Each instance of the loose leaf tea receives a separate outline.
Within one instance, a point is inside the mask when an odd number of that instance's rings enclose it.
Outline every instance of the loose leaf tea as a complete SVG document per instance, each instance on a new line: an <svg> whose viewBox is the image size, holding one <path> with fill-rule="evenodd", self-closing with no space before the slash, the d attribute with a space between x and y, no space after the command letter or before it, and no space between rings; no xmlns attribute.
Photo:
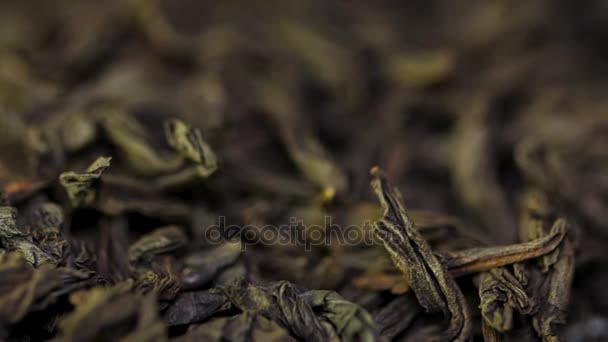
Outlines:
<svg viewBox="0 0 608 342"><path fill-rule="evenodd" d="M111 158L99 157L83 173L79 174L74 172L65 172L60 175L60 181L64 188L65 188L71 203L75 207L91 205L95 197L95 189L93 188L104 172L110 165Z"/></svg>
<svg viewBox="0 0 608 342"><path fill-rule="evenodd" d="M608 77L608 7L603 0L519 1L489 0L330 1L70 0L0 0L0 341L282 341L608 341L608 253Z"/></svg>
<svg viewBox="0 0 608 342"><path fill-rule="evenodd" d="M469 309L462 293L449 273L445 264L434 254L430 247L417 230L414 223L407 215L403 206L401 196L398 191L389 184L379 168L374 167L371 172L373 177L372 186L384 210L383 218L376 223L375 227L378 233L397 268L402 271L421 305L430 313L441 312L450 323L446 335L449 340L464 341L468 339L470 332Z"/></svg>

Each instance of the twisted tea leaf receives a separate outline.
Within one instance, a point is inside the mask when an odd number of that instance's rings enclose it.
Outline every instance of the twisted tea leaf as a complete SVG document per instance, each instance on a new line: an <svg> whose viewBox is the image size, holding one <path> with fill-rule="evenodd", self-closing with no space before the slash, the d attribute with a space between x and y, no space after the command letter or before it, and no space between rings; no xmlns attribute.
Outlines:
<svg viewBox="0 0 608 342"><path fill-rule="evenodd" d="M574 257L575 253L574 242L572 236L566 236L558 247L551 253L539 259L537 265L526 265L520 272L520 277L527 279L537 274L535 266L541 271L544 276L537 288L532 289L537 295L537 310L532 316L533 325L538 335L545 341L557 341L561 339L558 333L557 325L564 324L570 300L571 285L574 277ZM522 198L522 209L520 233L521 239L525 241L538 236L547 236L546 229L554 213L547 197L542 191L528 191ZM557 218L551 228L551 233L558 227L563 227L564 231L570 225L564 218Z"/></svg>
<svg viewBox="0 0 608 342"><path fill-rule="evenodd" d="M217 170L217 159L214 153L206 142L202 138L200 131L187 125L182 121L177 119L172 119L165 121L164 126L166 138L168 145L175 149L177 153L193 165L187 165L182 169L173 174L161 177L155 182L162 188L172 187L188 183L195 179L204 179L208 177Z"/></svg>
<svg viewBox="0 0 608 342"><path fill-rule="evenodd" d="M216 156L208 145L203 140L200 130L190 127L182 121L177 119L170 119L165 122L165 133L168 144L185 157L198 164L201 164L205 176L214 172L217 168L217 163Z"/></svg>
<svg viewBox="0 0 608 342"><path fill-rule="evenodd" d="M482 315L486 323L499 332L505 332L510 330L513 325L513 310L517 310L520 314L526 314L530 312L532 306L524 288L511 272L509 272L506 268L498 267L482 273L479 276L479 294L481 302L480 306Z"/></svg>
<svg viewBox="0 0 608 342"><path fill-rule="evenodd" d="M572 242L566 240L560 248L558 260L552 267L550 273L546 278L541 291L545 293L546 299L543 301L539 310L533 317L533 324L535 329L544 341L557 341L561 340L558 331L557 325L561 325L566 323L566 318L570 301L570 295L571 287L574 275L574 247Z"/></svg>
<svg viewBox="0 0 608 342"><path fill-rule="evenodd" d="M421 305L430 313L442 312L449 321L449 327L446 335L449 340L463 341L468 339L470 332L470 326L468 308L462 293L447 270L446 266L434 255L428 244L416 229L413 222L408 217L401 203L401 197L397 189L391 187L380 169L376 167L371 170L372 177L372 187L384 210L384 216L376 223L375 228L383 242L386 249L390 254L396 266L405 274L410 285Z"/></svg>
<svg viewBox="0 0 608 342"><path fill-rule="evenodd" d="M62 173L59 177L61 184L65 189L67 193L73 207L91 206L96 196L96 191L95 186L104 172L110 165L111 158L105 157L99 157L86 169L84 173L76 173L71 171Z"/></svg>
<svg viewBox="0 0 608 342"><path fill-rule="evenodd" d="M337 340L336 332L317 318L312 308L300 297L298 292L293 285L287 282L278 282L267 288L250 284L244 281L241 281L234 285L223 289L226 295L233 305L245 312L258 313L271 320L276 322L289 329L297 338L309 341L328 341Z"/></svg>
<svg viewBox="0 0 608 342"><path fill-rule="evenodd" d="M522 241L531 241L543 237L547 235L546 227L551 225L550 219L554 216L545 194L538 190L528 190L523 196L521 201L520 228L519 234ZM547 272L550 266L556 262L559 255L559 247L552 252L548 253L537 259L543 273Z"/></svg>
<svg viewBox="0 0 608 342"><path fill-rule="evenodd" d="M379 340L379 334L371 315L363 308L345 299L337 293L333 291L314 290L303 293L302 297L316 312L320 312L322 317L331 323L337 333L342 341L361 341L370 342Z"/></svg>

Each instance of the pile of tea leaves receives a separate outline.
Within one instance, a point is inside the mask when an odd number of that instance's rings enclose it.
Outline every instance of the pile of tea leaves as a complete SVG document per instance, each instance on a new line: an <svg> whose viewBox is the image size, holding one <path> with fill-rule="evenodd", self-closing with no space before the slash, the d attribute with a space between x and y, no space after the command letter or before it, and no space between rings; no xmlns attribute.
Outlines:
<svg viewBox="0 0 608 342"><path fill-rule="evenodd" d="M608 339L608 108L608 47L608 6L602 1L549 0L529 1L327 1L67 0L45 1L0 1L0 341L12 341L598 341Z"/></svg>

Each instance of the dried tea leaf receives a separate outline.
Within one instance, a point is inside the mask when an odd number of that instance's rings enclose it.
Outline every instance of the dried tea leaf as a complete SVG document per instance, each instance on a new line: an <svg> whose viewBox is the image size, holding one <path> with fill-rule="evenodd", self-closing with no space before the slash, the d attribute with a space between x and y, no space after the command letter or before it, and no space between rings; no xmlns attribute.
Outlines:
<svg viewBox="0 0 608 342"><path fill-rule="evenodd" d="M470 324L467 304L462 293L442 262L432 251L428 244L419 233L403 208L401 197L398 190L389 185L381 170L376 166L371 172L373 177L372 187L384 210L384 217L376 223L375 228L386 249L390 253L394 263L405 275L420 304L430 313L442 313L449 322L449 327L445 337L451 340L465 341L469 338L470 330Z"/></svg>
<svg viewBox="0 0 608 342"><path fill-rule="evenodd" d="M111 157L99 157L82 173L76 173L71 171L62 173L59 178L61 184L65 189L73 207L91 206L96 196L96 186L105 170L110 166Z"/></svg>
<svg viewBox="0 0 608 342"><path fill-rule="evenodd" d="M374 321L369 313L360 306L345 299L337 293L333 291L312 290L302 294L303 299L308 303L315 312L320 312L321 316L331 323L339 337L343 341L365 341L367 342L376 341L380 338Z"/></svg>
<svg viewBox="0 0 608 342"><path fill-rule="evenodd" d="M186 166L175 174L169 175L159 178L156 182L162 188L170 187L187 183L194 179L204 179L208 177L217 170L218 164L215 154L207 143L202 139L202 135L199 129L190 127L182 121L177 119L171 119L164 122L165 133L168 145L175 149L177 153L192 164Z"/></svg>
<svg viewBox="0 0 608 342"><path fill-rule="evenodd" d="M184 335L176 340L180 342L199 341L237 341L241 342L252 341L293 342L298 341L292 337L287 330L276 323L258 314L243 313L231 318L217 318L207 323L195 326Z"/></svg>
<svg viewBox="0 0 608 342"><path fill-rule="evenodd" d="M498 267L490 270L479 275L479 294L481 302L480 306L482 315L486 323L499 332L505 332L511 330L513 326L513 310L525 315L530 312L532 306L523 286L510 271L502 267Z"/></svg>
<svg viewBox="0 0 608 342"><path fill-rule="evenodd" d="M72 296L72 300L77 302L75 310L61 319L58 324L60 333L58 341L110 340L133 341L167 341L166 327L158 317L154 295L136 295L129 292L129 286L118 285L112 288L93 288L79 295L79 300Z"/></svg>
<svg viewBox="0 0 608 342"><path fill-rule="evenodd" d="M208 283L223 270L234 264L240 256L242 251L240 240L233 242L226 242L221 245L209 250L202 251L188 256L184 261L185 267L182 273L182 282L184 290L189 290L198 288Z"/></svg>
<svg viewBox="0 0 608 342"><path fill-rule="evenodd" d="M180 228L173 226L160 228L144 236L129 247L128 254L128 259L132 269L131 272L135 280L134 287L135 290L142 293L154 292L161 303L160 308L164 309L166 302L173 300L177 295L180 289L180 282L175 270L172 267L171 262L164 262L160 256L175 250L185 245L186 241L186 237Z"/></svg>
<svg viewBox="0 0 608 342"><path fill-rule="evenodd" d="M546 255L556 249L560 244L564 238L567 232L565 222L560 222L552 227L551 231L546 235L533 241L510 245L503 246L474 248L458 251L444 253L446 259L446 263L451 273L455 275L459 275L491 269L491 268L503 266Z"/></svg>
<svg viewBox="0 0 608 342"><path fill-rule="evenodd" d="M185 245L187 240L185 235L179 227L175 226L166 226L168 227L159 228L141 238L130 246L128 252L128 259L132 266L136 266L139 264L147 264L153 261L156 256L173 251Z"/></svg>
<svg viewBox="0 0 608 342"><path fill-rule="evenodd" d="M554 251L539 258L536 264L522 264L516 269L518 277L530 283L531 290L536 296L535 311L532 315L532 322L537 335L545 341L556 341L561 340L558 325L564 324L570 300L570 292L574 274L574 238L569 233ZM558 227L571 228L568 222L563 218L554 219L556 215L547 195L540 190L528 190L521 199L520 237L524 242L535 238L547 236ZM547 230L551 225L551 232Z"/></svg>
<svg viewBox="0 0 608 342"><path fill-rule="evenodd" d="M558 261L551 266L550 274L547 276L541 289L545 296L541 303L538 311L533 317L533 325L539 336L545 341L559 341L561 338L559 332L559 325L566 324L566 318L570 302L570 295L572 283L574 276L574 261L575 253L573 243L567 240L560 247Z"/></svg>
<svg viewBox="0 0 608 342"><path fill-rule="evenodd" d="M538 190L530 190L522 196L521 202L520 227L519 233L521 241L531 241L545 236L549 233L547 229L551 224L549 217L554 216L545 194ZM552 252L545 255L538 259L542 271L547 272L550 266L556 262L559 255L559 249L557 248Z"/></svg>
<svg viewBox="0 0 608 342"><path fill-rule="evenodd" d="M222 309L229 302L223 294L218 291L195 291L193 292L186 292L180 293L166 310L163 315L163 319L169 326L190 324L203 321Z"/></svg>
<svg viewBox="0 0 608 342"><path fill-rule="evenodd" d="M225 288L224 292L233 305L245 312L260 314L269 319L278 323L289 330L292 334L301 339L309 341L325 341L337 339L336 332L317 318L313 310L300 296L300 294L293 285L287 282L279 282L268 287L257 286L241 281L235 285Z"/></svg>
<svg viewBox="0 0 608 342"><path fill-rule="evenodd" d="M214 172L217 168L217 160L215 155L207 143L202 138L200 130L191 127L179 119L169 119L164 124L167 143L183 156L197 164L201 164L201 175L206 176Z"/></svg>
<svg viewBox="0 0 608 342"><path fill-rule="evenodd" d="M18 251L29 263L35 267L47 263L54 264L58 262L54 257L48 254L33 243L31 235L23 232L17 227L17 209L13 207L0 207L0 239L2 247L3 247L10 251Z"/></svg>

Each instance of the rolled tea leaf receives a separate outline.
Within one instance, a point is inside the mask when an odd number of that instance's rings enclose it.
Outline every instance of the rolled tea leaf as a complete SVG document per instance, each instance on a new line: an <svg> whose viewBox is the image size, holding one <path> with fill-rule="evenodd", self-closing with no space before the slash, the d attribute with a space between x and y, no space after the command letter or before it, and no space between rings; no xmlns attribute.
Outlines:
<svg viewBox="0 0 608 342"><path fill-rule="evenodd" d="M217 168L217 159L210 147L202 138L200 130L189 126L179 119L171 119L164 122L165 133L168 144L184 157L200 165L202 174L208 175L214 172Z"/></svg>
<svg viewBox="0 0 608 342"><path fill-rule="evenodd" d="M545 279L540 291L544 295L544 299L540 304L539 310L533 315L533 325L539 336L545 341L560 341L559 326L566 323L566 318L570 301L570 295L572 283L574 277L575 255L574 245L572 241L565 240L559 248L559 255L556 262L550 268L549 273Z"/></svg>
<svg viewBox="0 0 608 342"><path fill-rule="evenodd" d="M370 314L360 306L345 299L337 293L333 291L314 290L306 292L302 296L304 299L316 312L320 312L322 316L331 323L338 335L342 341L355 341L370 342L379 340L380 336L375 324Z"/></svg>
<svg viewBox="0 0 608 342"><path fill-rule="evenodd" d="M470 326L468 306L461 291L448 271L446 266L433 252L428 244L417 230L412 220L408 217L402 204L401 196L397 189L389 184L382 171L377 166L370 171L373 177L372 187L382 206L385 215L375 224L376 231L390 255L397 268L404 273L420 304L430 313L442 313L449 322L446 338L456 341L464 341L469 338Z"/></svg>
<svg viewBox="0 0 608 342"><path fill-rule="evenodd" d="M202 135L199 129L191 127L182 121L177 119L170 119L164 122L164 127L167 144L175 150L179 156L185 160L183 167L173 173L168 174L160 177L156 180L157 185L162 188L173 187L188 183L194 180L207 178L217 170L218 164L216 156L207 143L202 139Z"/></svg>
<svg viewBox="0 0 608 342"><path fill-rule="evenodd" d="M99 157L82 173L77 173L70 171L62 173L59 177L60 182L67 192L69 199L73 207L90 206L95 199L96 194L95 187L104 172L110 165L111 157Z"/></svg>
<svg viewBox="0 0 608 342"><path fill-rule="evenodd" d="M535 298L534 312L532 314L532 324L537 334L544 341L561 341L558 325L565 323L570 297L570 292L574 274L574 239L571 234L567 234L553 251L538 258L536 263L521 263L515 265L516 276L529 284L529 292L533 293ZM520 230L520 239L525 242L534 239L544 238L550 235L557 229L561 229L565 231L572 227L565 218L554 219L557 215L549 200L549 197L542 191L533 189L527 191L521 199Z"/></svg>
<svg viewBox="0 0 608 342"><path fill-rule="evenodd" d="M308 304L301 298L299 293L292 284L284 281L275 283L269 287L258 286L242 281L234 285L224 289L224 292L233 305L245 312L258 313L269 319L278 323L290 330L292 334L301 339L308 341L333 341L338 340L336 332L318 318L309 304Z"/></svg>

